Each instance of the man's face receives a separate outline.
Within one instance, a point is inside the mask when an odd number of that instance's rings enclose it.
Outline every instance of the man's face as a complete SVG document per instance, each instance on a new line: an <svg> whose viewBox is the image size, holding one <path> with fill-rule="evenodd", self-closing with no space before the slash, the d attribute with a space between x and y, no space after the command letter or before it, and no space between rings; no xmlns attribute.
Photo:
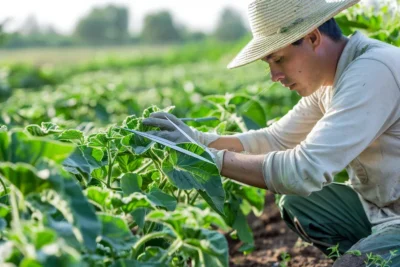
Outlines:
<svg viewBox="0 0 400 267"><path fill-rule="evenodd" d="M306 37L300 45L290 45L282 49L263 58L262 60L268 63L270 67L271 77L274 82L281 82L286 87L291 88L289 89L295 91L302 96L309 96L324 85L322 64L319 63L319 58L315 48Z"/></svg>

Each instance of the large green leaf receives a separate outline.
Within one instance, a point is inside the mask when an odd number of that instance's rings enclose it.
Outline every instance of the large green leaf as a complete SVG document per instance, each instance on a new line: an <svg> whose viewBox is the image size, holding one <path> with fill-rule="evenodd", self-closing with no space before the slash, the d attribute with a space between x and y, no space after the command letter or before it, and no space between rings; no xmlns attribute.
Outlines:
<svg viewBox="0 0 400 267"><path fill-rule="evenodd" d="M223 213L223 208L225 196L225 191L223 190L221 178L217 167L213 164L200 160L196 158L169 148L167 148L169 155L162 165L162 169L174 185L180 189L187 190L193 189L205 191L213 205L219 212ZM177 145L183 148L212 161L209 155L204 150L204 149L194 144L188 143Z"/></svg>
<svg viewBox="0 0 400 267"><path fill-rule="evenodd" d="M0 161L8 161L14 163L22 162L34 165L43 158L46 158L52 160L57 163L61 163L63 161L74 151L75 147L73 144L64 143L57 141L46 139L47 138L32 137L25 133L20 131L16 131L14 132L0 132Z"/></svg>
<svg viewBox="0 0 400 267"><path fill-rule="evenodd" d="M165 193L160 190L155 188L151 192L147 194L148 199L152 201L156 206L163 207L170 211L176 210L175 209L177 205L177 200L173 197Z"/></svg>
<svg viewBox="0 0 400 267"><path fill-rule="evenodd" d="M62 183L55 174L55 170L51 168L44 168L44 164L42 169L38 169L28 164L24 163L19 163L15 164L11 163L0 163L0 173L26 196L32 193L39 193L47 189L60 190L62 189Z"/></svg>
<svg viewBox="0 0 400 267"><path fill-rule="evenodd" d="M57 192L62 196L58 201L56 198L52 204L59 208L66 218L78 229L82 237L82 240L88 250L93 251L96 249L96 239L99 234L101 230L101 225L95 213L93 206L89 203L87 199L83 194L82 189L76 181L76 180L69 176L64 175L64 192ZM60 201L61 200L65 201L65 204ZM65 209L66 206L69 209Z"/></svg>
<svg viewBox="0 0 400 267"><path fill-rule="evenodd" d="M41 164L38 164L38 169L30 165L23 163L14 164L10 163L0 163L0 173L26 196L35 193L41 193L48 189L54 192L48 200L53 206L57 207L70 222L79 229L79 234L77 238L82 241L89 250L95 250L96 246L96 239L100 231L100 225L95 214L94 210L83 194L82 190L75 180L60 169L59 169L50 162L43 161Z"/></svg>
<svg viewBox="0 0 400 267"><path fill-rule="evenodd" d="M131 249L134 244L138 239L134 237L132 233L123 219L119 217L107 214L98 214L99 220L101 221L102 225L101 240L110 246L113 250L118 251L123 250L127 250Z"/></svg>
<svg viewBox="0 0 400 267"><path fill-rule="evenodd" d="M83 173L90 181L90 176L93 171L107 165L108 163L107 157L102 154L104 153L100 150L95 148L83 146L84 147L78 147L63 163L63 165L67 171L72 173L77 174Z"/></svg>
<svg viewBox="0 0 400 267"><path fill-rule="evenodd" d="M240 240L244 242L244 243L253 244L254 242L253 234L245 216L244 215L240 207L240 200L236 196L232 196L229 202L225 203L225 220L231 227L237 231L237 234Z"/></svg>

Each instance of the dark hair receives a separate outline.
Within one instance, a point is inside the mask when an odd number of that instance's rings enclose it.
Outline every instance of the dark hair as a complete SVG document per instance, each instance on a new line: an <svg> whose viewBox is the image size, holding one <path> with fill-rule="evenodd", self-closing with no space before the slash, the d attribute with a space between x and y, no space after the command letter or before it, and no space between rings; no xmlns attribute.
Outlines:
<svg viewBox="0 0 400 267"><path fill-rule="evenodd" d="M340 28L333 17L331 19L325 22L325 23L318 27L319 31L323 34L327 36L334 41L339 41L342 37L343 36L342 32ZM303 39L303 38L291 44L294 45L299 45L302 43Z"/></svg>

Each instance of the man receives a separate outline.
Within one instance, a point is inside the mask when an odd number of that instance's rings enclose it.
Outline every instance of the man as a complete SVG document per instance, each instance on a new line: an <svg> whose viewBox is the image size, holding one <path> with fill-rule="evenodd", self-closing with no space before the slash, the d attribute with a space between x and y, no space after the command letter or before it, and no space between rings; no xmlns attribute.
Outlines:
<svg viewBox="0 0 400 267"><path fill-rule="evenodd" d="M391 266L400 266L400 49L384 43L370 39L357 32L349 38L344 37L333 18L338 13L359 0L255 0L249 6L249 15L253 39L227 67L234 68L262 59L270 66L272 80L280 83L304 97L288 114L268 128L231 136L220 136L202 133L190 128L170 114L158 113L143 122L148 125L159 126L162 131L154 133L176 142L188 140L170 124L166 117L172 120L187 133L201 143L214 149L217 165L224 176L252 186L268 189L274 193L283 194L280 204L281 213L288 226L303 239L313 244L327 254L329 248L339 244L339 252L360 251L364 258L348 254L336 261L335 266L364 266L365 254L378 255L391 262ZM333 183L333 176L346 167L350 178L349 185Z"/></svg>

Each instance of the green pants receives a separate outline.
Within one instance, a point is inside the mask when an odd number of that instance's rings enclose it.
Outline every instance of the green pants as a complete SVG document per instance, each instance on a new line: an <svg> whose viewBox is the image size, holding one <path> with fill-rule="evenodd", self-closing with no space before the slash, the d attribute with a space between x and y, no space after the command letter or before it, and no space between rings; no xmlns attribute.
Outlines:
<svg viewBox="0 0 400 267"><path fill-rule="evenodd" d="M342 255L348 251L358 250L364 255L370 253L374 253L371 255L380 255L383 259L392 261L389 266L400 266L400 225L388 226L376 233L372 233L371 226L356 192L347 185L334 183L325 187L320 191L312 193L309 197L304 197L288 195L282 196L279 205L282 217L290 229L294 231L305 241L311 243L320 249L328 256L331 251L327 248L339 245L339 250ZM392 255L395 250L397 250L396 255Z"/></svg>

